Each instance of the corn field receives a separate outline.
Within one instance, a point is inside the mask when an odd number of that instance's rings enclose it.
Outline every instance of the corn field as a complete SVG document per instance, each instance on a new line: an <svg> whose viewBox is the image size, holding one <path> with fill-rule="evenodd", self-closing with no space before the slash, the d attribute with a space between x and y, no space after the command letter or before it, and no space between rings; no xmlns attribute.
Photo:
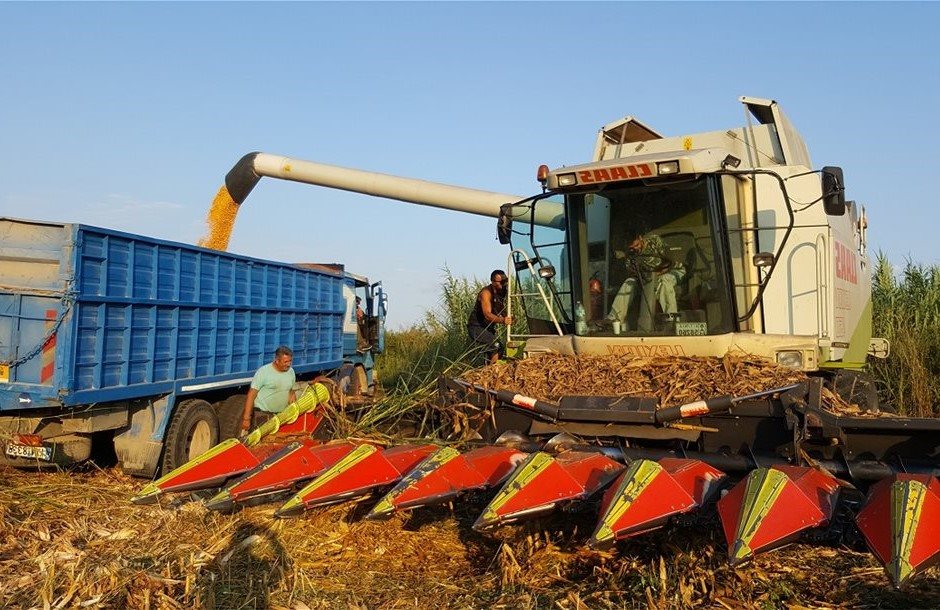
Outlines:
<svg viewBox="0 0 940 610"><path fill-rule="evenodd" d="M442 271L441 291L438 307L426 312L422 322L406 330L388 333L386 339L386 352L377 360L377 373L387 390L397 393L409 394L430 384L436 383L437 376L447 371L456 374L483 362L479 350L471 349L466 329L466 323L475 303L477 293L486 283L479 280L455 277L446 267Z"/></svg>
<svg viewBox="0 0 940 610"><path fill-rule="evenodd" d="M891 344L891 354L887 360L873 360L871 369L878 383L881 400L897 409L900 414L914 416L940 416L940 306L940 266L929 267L908 261L899 275L883 254L878 257L873 278L873 314L874 336L887 338Z"/></svg>

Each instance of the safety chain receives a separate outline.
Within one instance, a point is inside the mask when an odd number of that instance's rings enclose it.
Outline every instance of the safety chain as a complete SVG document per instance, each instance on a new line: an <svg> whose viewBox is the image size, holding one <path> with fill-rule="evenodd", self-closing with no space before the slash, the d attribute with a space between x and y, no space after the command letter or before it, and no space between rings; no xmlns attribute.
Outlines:
<svg viewBox="0 0 940 610"><path fill-rule="evenodd" d="M9 363L11 369L31 359L40 353L46 344L56 333L75 302L75 293L71 291L63 293L61 301L62 305L62 310L58 317L45 335L34 348L29 351L24 355Z"/></svg>

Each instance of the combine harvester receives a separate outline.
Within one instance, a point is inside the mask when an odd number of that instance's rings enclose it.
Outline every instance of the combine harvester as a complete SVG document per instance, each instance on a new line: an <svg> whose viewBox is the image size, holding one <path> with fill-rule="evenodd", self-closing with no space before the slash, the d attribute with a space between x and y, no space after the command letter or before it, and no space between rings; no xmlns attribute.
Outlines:
<svg viewBox="0 0 940 610"><path fill-rule="evenodd" d="M155 501L163 492L223 486L207 505L226 510L245 503L288 498L275 514L284 518L327 503L380 497L367 517L376 518L447 501L472 490L492 490L493 497L473 527L485 530L598 499L600 514L589 545L601 546L667 525L681 515L717 507L733 564L806 535L816 540L844 541L857 529L898 587L940 559L940 539L933 531L940 517L940 420L898 417L880 410L872 382L862 373L868 355L887 356L887 342L871 338L871 270L866 250L865 209L846 198L841 168L814 170L801 137L774 101L741 97L748 123L742 128L667 138L629 116L600 129L591 163L537 171L542 192L527 198L424 182L257 153L245 156L227 175L225 188L233 206L240 205L261 177L266 176L496 217L499 241L510 246L512 328L510 345L524 358L542 353L719 357L741 351L805 374L805 381L744 396L718 396L683 405L661 405L650 398L564 396L556 403L517 394L512 388L488 389L458 379L441 381L444 399L475 402L493 410L484 437L494 441L462 452L446 446L418 445L385 448L363 443L282 443L272 456L253 455L246 441L225 450L254 456L235 469L227 453L198 460L199 481L188 466L152 484L134 500ZM661 244L655 271L642 281L628 281L623 253L638 233ZM858 407L850 412L831 408L832 394Z"/></svg>

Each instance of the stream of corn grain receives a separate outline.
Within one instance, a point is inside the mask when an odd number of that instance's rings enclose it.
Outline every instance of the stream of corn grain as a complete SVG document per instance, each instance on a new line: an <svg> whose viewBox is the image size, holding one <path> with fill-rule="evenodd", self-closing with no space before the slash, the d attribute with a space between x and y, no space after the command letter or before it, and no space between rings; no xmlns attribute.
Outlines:
<svg viewBox="0 0 940 610"><path fill-rule="evenodd" d="M211 205L206 219L207 227L207 234L197 242L199 246L223 251L227 249L239 208L229 193L227 187L223 185L216 195Z"/></svg>

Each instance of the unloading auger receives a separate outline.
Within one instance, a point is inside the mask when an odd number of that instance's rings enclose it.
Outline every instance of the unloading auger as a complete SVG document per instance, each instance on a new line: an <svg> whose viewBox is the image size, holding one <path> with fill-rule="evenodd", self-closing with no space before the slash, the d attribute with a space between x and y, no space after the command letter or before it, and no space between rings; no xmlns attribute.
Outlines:
<svg viewBox="0 0 940 610"><path fill-rule="evenodd" d="M304 415L317 418L316 405L326 400L326 389L315 387L296 404L243 441L227 441L143 489L134 502L154 502L161 493L218 489L205 503L208 509L228 511L262 502L283 502L273 515L280 518L301 516L308 509L349 501L374 502L365 519L379 519L484 493L490 500L472 527L481 532L571 508L597 508L599 518L587 544L596 549L681 521L682 515L717 513L727 542L729 563L738 566L758 554L802 538L839 544L862 537L897 587L940 560L940 538L934 534L940 518L940 420L866 414L846 416L825 409L820 379L739 397L725 397L663 409L651 398L565 396L556 404L508 392L488 390L460 380L442 380L442 386L450 399L473 402L497 415L548 422L562 432L539 438L507 430L492 442L463 448L427 443L385 447L365 440L317 442L308 437L289 443L277 440L287 432L295 434ZM565 426L603 421L633 430L634 434L600 445L563 432ZM675 434L675 421L684 413L678 429L688 433L683 441L661 439Z"/></svg>

